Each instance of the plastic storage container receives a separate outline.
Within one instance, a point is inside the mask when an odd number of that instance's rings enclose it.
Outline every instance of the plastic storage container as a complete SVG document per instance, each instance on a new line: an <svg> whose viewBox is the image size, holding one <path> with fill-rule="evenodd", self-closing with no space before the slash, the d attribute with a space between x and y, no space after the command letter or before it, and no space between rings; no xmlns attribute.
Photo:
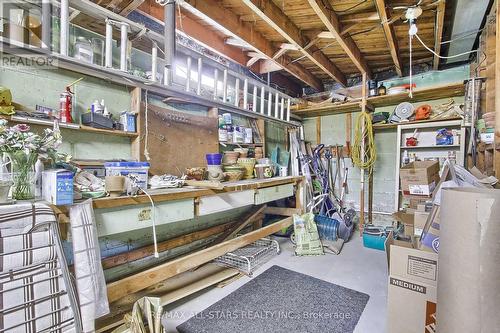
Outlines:
<svg viewBox="0 0 500 333"><path fill-rule="evenodd" d="M151 165L147 162L105 162L104 166L106 170L106 176L124 176L133 175L137 177L138 181L137 180L138 186L144 189L147 189L148 181L148 172Z"/></svg>

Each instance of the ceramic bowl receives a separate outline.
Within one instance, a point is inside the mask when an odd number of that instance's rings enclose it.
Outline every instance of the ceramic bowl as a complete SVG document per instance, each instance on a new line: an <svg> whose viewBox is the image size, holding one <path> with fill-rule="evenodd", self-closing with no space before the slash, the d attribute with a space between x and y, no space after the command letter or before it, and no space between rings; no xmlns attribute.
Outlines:
<svg viewBox="0 0 500 333"><path fill-rule="evenodd" d="M235 170L233 171L228 171L224 172L224 174L226 181L230 181L230 182L234 181L238 181L242 179L245 173L245 171L243 170Z"/></svg>

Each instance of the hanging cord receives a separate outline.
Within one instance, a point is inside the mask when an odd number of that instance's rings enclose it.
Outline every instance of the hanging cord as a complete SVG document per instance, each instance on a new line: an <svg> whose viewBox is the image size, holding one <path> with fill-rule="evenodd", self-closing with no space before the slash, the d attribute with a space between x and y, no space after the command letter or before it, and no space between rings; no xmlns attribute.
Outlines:
<svg viewBox="0 0 500 333"><path fill-rule="evenodd" d="M448 56L442 56L438 54L433 50L426 45L419 36L418 34L415 34L416 37L423 46L430 52L437 57L441 59L451 59L474 53L477 53L478 50L474 50L462 53L456 55ZM411 48L411 43L410 46Z"/></svg>
<svg viewBox="0 0 500 333"><path fill-rule="evenodd" d="M142 189L142 190L146 195L149 199L151 204L152 210L152 214L151 218L152 222L153 238L154 246L154 256L155 258L159 258L158 248L157 244L156 225L156 220L155 205L153 200L151 196L145 191L147 190Z"/></svg>
<svg viewBox="0 0 500 333"><path fill-rule="evenodd" d="M410 84L409 91L409 98L413 98L413 72L412 68L413 56L413 48L412 44L413 40L413 36L410 32L409 37L409 82L409 86Z"/></svg>
<svg viewBox="0 0 500 333"><path fill-rule="evenodd" d="M376 160L376 149L374 139L373 129L371 116L368 112L364 111L357 116L355 129L353 149L352 150L352 161L355 166L361 169L369 169L370 174L373 170L372 167ZM364 143L364 154L362 157L363 145Z"/></svg>

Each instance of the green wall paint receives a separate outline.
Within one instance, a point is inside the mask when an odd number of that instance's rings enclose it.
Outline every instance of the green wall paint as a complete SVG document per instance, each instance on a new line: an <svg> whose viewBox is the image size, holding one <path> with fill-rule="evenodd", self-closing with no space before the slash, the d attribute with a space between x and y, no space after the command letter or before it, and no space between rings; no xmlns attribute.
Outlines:
<svg viewBox="0 0 500 333"><path fill-rule="evenodd" d="M396 181L395 177L396 171L397 133L396 129L387 129L376 132L375 139L377 151L377 161L374 168L373 211L378 212L392 213L394 209L394 201ZM459 82L469 77L469 65L458 67L443 71L423 73L413 78L418 87L422 88ZM329 145L345 145L346 138L345 127L345 114L321 116L321 135L322 143ZM345 198L348 206L359 209L360 195L360 172L358 168L350 167L348 177L349 191ZM316 118L308 118L303 121L305 137L306 141L316 144ZM408 82L408 77L384 81L384 85L388 87ZM429 104L435 106L449 101L449 98L426 102L416 103L415 105ZM376 109L375 112L385 111L392 113L395 105ZM352 113L353 135L356 119L359 113ZM464 97L454 97L455 103L463 103ZM368 202L368 195L366 191L365 202ZM350 160L345 159L351 165Z"/></svg>
<svg viewBox="0 0 500 333"><path fill-rule="evenodd" d="M0 71L0 86L8 87L11 91L15 102L26 108L34 110L37 104L55 109L59 109L59 94L65 90L65 86L83 76L70 71L59 69L49 69L10 67L1 66ZM130 142L129 138L110 135L95 134L62 129L64 143L61 150L78 159L127 159L131 158ZM84 80L77 84L74 90L75 94L75 107L74 114L77 116L86 111L94 100L104 100L109 110L113 115L118 116L120 112L130 108L130 95L127 87L111 83L107 81L84 75Z"/></svg>

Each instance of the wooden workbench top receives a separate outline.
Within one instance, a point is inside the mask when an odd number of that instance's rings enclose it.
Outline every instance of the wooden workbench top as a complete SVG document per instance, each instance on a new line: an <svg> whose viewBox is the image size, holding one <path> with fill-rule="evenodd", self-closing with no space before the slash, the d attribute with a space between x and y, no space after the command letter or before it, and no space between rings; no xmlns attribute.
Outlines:
<svg viewBox="0 0 500 333"><path fill-rule="evenodd" d="M288 176L286 177L276 177L268 179L259 179L243 180L235 182L227 182L221 183L221 188L217 189L199 188L191 186L187 186L179 188L148 190L154 202L172 201L213 195L224 192L241 191L253 189L257 189L294 183L301 179L302 177ZM139 195L134 197L129 196L125 196L113 198L109 197L97 199L93 201L94 208L99 209L112 208L130 205L146 204L150 202L148 196L144 195Z"/></svg>

